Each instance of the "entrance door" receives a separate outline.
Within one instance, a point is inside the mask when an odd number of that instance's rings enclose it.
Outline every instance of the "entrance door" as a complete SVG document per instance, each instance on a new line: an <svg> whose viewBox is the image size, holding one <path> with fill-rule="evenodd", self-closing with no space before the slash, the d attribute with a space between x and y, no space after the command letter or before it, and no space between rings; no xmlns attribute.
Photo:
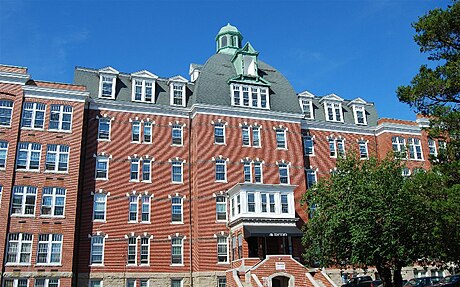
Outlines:
<svg viewBox="0 0 460 287"><path fill-rule="evenodd" d="M289 287L289 278L284 276L277 276L272 279L272 287Z"/></svg>

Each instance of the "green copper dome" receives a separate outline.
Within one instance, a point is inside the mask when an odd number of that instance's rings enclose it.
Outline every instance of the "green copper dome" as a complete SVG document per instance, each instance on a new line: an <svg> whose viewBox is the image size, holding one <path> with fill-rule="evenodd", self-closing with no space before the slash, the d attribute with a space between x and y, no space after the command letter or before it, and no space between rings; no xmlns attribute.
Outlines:
<svg viewBox="0 0 460 287"><path fill-rule="evenodd" d="M220 29L218 34L217 37L222 34L226 33L235 34L237 33L240 34L239 30L234 26L233 26L229 23L225 26L224 26Z"/></svg>
<svg viewBox="0 0 460 287"><path fill-rule="evenodd" d="M241 48L241 41L243 37L237 28L233 26L228 23L228 24L220 29L216 37L217 51L219 53L234 54L237 50Z"/></svg>

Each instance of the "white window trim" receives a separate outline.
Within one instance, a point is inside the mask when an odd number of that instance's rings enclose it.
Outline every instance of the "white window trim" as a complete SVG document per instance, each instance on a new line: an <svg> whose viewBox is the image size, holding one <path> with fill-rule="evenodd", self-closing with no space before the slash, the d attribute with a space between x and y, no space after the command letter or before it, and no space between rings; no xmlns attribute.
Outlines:
<svg viewBox="0 0 460 287"><path fill-rule="evenodd" d="M308 135L304 135L303 138L304 152L304 156L315 156L315 136ZM305 142L307 137L309 137L312 143L312 152L311 154L307 154L306 151L306 147Z"/></svg>
<svg viewBox="0 0 460 287"><path fill-rule="evenodd" d="M0 148L1 151L4 151L5 155L4 162L5 160L5 165L4 167L0 167L0 170L6 170L7 161L8 157L8 154L9 142L5 140L0 140L0 143L5 143L6 145L6 147L4 148ZM0 201L1 203L1 199L0 197Z"/></svg>
<svg viewBox="0 0 460 287"><path fill-rule="evenodd" d="M255 184L263 184L264 182L263 169L264 161L260 161L257 159L253 162L254 172L253 180ZM259 164L260 166L260 182L256 182L255 177L256 177L256 173L255 170L256 164Z"/></svg>
<svg viewBox="0 0 460 287"><path fill-rule="evenodd" d="M146 157L145 158L141 158L140 160L142 163L143 164L139 166L141 166L140 169L142 171L142 175L140 175L141 179L141 182L151 183L152 181L152 163L154 160L154 158L150 158ZM147 162L145 161L149 161L149 178L148 180L144 180L144 162Z"/></svg>
<svg viewBox="0 0 460 287"><path fill-rule="evenodd" d="M287 131L288 129L281 126L277 126L279 127L274 127L275 133L276 149L281 150L288 150L288 146ZM284 147L278 147L278 141L277 136L279 131L282 131L284 135L283 134L284 140Z"/></svg>
<svg viewBox="0 0 460 287"><path fill-rule="evenodd" d="M39 240L37 244L37 261L36 265L39 266L57 266L61 265L62 260L63 240L63 234L41 234L38 236ZM47 255L46 262L44 263L38 263L38 244L43 243L47 244L47 250L46 257ZM59 254L60 254L59 262L55 262L51 263L52 244L55 243L60 243L60 250ZM61 235L61 241L53 241L52 239L53 235ZM46 235L48 236L48 240L44 241L40 241L40 235Z"/></svg>
<svg viewBox="0 0 460 287"><path fill-rule="evenodd" d="M262 129L260 125L254 124L252 127L250 135L250 144L255 148L261 148L262 146L262 142L261 131ZM258 130L259 135L258 136L258 141L259 141L258 145L254 145L254 131L257 130Z"/></svg>
<svg viewBox="0 0 460 287"><path fill-rule="evenodd" d="M276 165L278 165L278 178L280 182L280 185L290 185L290 167L291 163L283 160L282 161L278 161L277 160ZM280 169L280 165L284 165L282 164L286 165L287 175L287 183L281 183L281 176Z"/></svg>
<svg viewBox="0 0 460 287"><path fill-rule="evenodd" d="M98 128L97 141L111 141L111 131L112 121L115 119L113 118L108 117L105 115L101 117L97 116L96 117L97 121L98 119ZM108 120L109 128L108 134L108 138L106 139L101 138L99 137L100 133L100 123L101 119L106 120Z"/></svg>
<svg viewBox="0 0 460 287"><path fill-rule="evenodd" d="M171 201L171 224L184 224L184 197L183 197L178 194L174 195L175 196L168 195L168 197ZM173 204L172 200L174 199L172 198L180 198L181 216L181 220L179 221L174 221L172 220L173 210L173 205L177 205L178 204Z"/></svg>
<svg viewBox="0 0 460 287"><path fill-rule="evenodd" d="M132 182L139 182L140 180L141 172L140 174L141 163L141 159L136 156L132 157L128 157L128 159L130 162L130 175L129 173L130 178L129 181ZM134 161L135 162L137 162L137 176L134 180L131 176L132 169Z"/></svg>
<svg viewBox="0 0 460 287"><path fill-rule="evenodd" d="M171 129L171 146L177 146L179 147L184 145L184 125L180 123L170 123ZM175 129L179 129L180 127L181 137L181 143L179 144L173 142L173 130Z"/></svg>
<svg viewBox="0 0 460 287"><path fill-rule="evenodd" d="M313 103L312 99L304 97L299 97L299 103L303 113L304 113L305 120L306 119L314 119L313 108ZM307 103L310 115L310 117L307 117L306 112L304 108L304 101L305 101L309 102Z"/></svg>
<svg viewBox="0 0 460 287"><path fill-rule="evenodd" d="M353 106L352 104L353 112L354 116L355 124L360 125L367 125L367 123L366 110L364 105L358 105L354 104ZM359 124L357 114L358 110L362 110L363 114L363 118L364 122Z"/></svg>
<svg viewBox="0 0 460 287"><path fill-rule="evenodd" d="M229 264L229 237L221 234L220 235L216 235L215 233L216 242L217 262L217 264ZM226 242L225 241L226 249L226 261L220 261L218 260L219 254L218 249L219 251L219 245L225 245L221 243L219 243L219 238L225 238Z"/></svg>
<svg viewBox="0 0 460 287"><path fill-rule="evenodd" d="M153 140L153 128L154 122L150 122L148 118L147 121L144 122L142 128L141 127L142 133L142 143L145 144L152 144ZM146 133L145 132L146 126L150 126L150 141L146 141L145 138Z"/></svg>
<svg viewBox="0 0 460 287"><path fill-rule="evenodd" d="M143 234L145 235L141 236L139 242L140 242L139 255L139 266L150 266L150 262L151 256L150 258L151 248L151 242L152 236L147 236L147 234ZM149 263L141 263L142 247L142 239L144 238L148 239L148 245L147 262ZM149 286L148 280L147 282L148 286Z"/></svg>
<svg viewBox="0 0 460 287"><path fill-rule="evenodd" d="M231 98L231 102L232 106L235 106L247 108L254 108L266 110L270 110L270 98L269 91L268 87L251 85L233 84L231 84L230 87ZM249 103L247 107L243 103L243 87L247 88L248 90ZM257 106L253 106L252 92L252 88L257 89L257 100L258 98ZM234 92L236 89L236 87L239 87L240 96L239 99L239 103L235 103ZM262 90L265 90L266 100L266 107L262 107Z"/></svg>
<svg viewBox="0 0 460 287"><path fill-rule="evenodd" d="M229 218L228 209L227 210L228 204L228 197L226 196L227 195L222 193L220 194L213 194L213 197L215 197L216 207L216 222L227 222L228 218ZM225 207L225 215L226 219L218 219L218 215L217 208L218 205L224 205ZM219 197L223 198L226 200L223 202L217 202L217 198Z"/></svg>
<svg viewBox="0 0 460 287"><path fill-rule="evenodd" d="M133 193L129 193L127 194L128 200L128 223L137 223L139 220L139 199L140 195L136 195L134 191ZM131 215L131 211L130 208L132 204L134 205L135 203L136 209L135 213L136 217L135 220L131 220L130 215ZM134 198L135 200L133 203L130 198Z"/></svg>
<svg viewBox="0 0 460 287"><path fill-rule="evenodd" d="M0 106L0 109L9 109L10 111L10 116L9 123L8 125L0 124L0 127L11 127L12 120L14 108L14 101L9 99L0 99L0 102L5 101L11 102L12 103L12 107Z"/></svg>
<svg viewBox="0 0 460 287"><path fill-rule="evenodd" d="M19 142L17 146L18 152L17 150L16 169L18 171L23 171L38 172L40 171L41 159L42 146L40 143L30 142ZM19 151L21 150L26 151L27 153L26 164L26 168L19 168L18 169L17 164L19 157ZM37 152L38 151L39 153L38 162L39 160L38 168L36 169L30 169L31 157L31 155L33 151ZM34 144L36 144L40 146L39 152L38 150L37 150L32 149L32 148ZM20 149L21 144L27 144L27 149Z"/></svg>
<svg viewBox="0 0 460 287"><path fill-rule="evenodd" d="M176 159L170 159L169 161L171 164L171 183L174 184L183 184L184 182L184 166L185 160L182 160L178 158L174 158ZM178 165L179 162L181 169L181 180L179 181L174 181L174 176L173 167Z"/></svg>
<svg viewBox="0 0 460 287"><path fill-rule="evenodd" d="M435 157L439 156L438 155L438 150L436 145L436 141L434 139L430 138L428 138L428 147L429 155ZM434 149L434 153L431 153L430 150L432 148ZM429 143L431 142L432 144Z"/></svg>
<svg viewBox="0 0 460 287"><path fill-rule="evenodd" d="M137 77L132 77L132 82L131 80L132 88L132 101L135 102L155 103L155 89L156 83L155 79L144 79ZM141 100L136 100L136 81L140 81L141 83ZM151 84L152 91L151 100L149 101L145 100L147 84Z"/></svg>
<svg viewBox="0 0 460 287"><path fill-rule="evenodd" d="M252 145L252 140L251 142L252 136L251 138L252 133L252 129L250 125L244 124L242 126L241 124L242 140L242 146L245 147L251 147ZM244 144L244 130L247 130L248 140L248 145Z"/></svg>
<svg viewBox="0 0 460 287"><path fill-rule="evenodd" d="M140 213L139 222L145 224L150 224L151 222L151 217L152 211L151 213L152 201L152 195L144 194L140 196ZM148 204L149 210L148 214L149 216L149 220L147 221L143 221L142 214L143 216L142 206L143 208L143 198L148 198Z"/></svg>
<svg viewBox="0 0 460 287"><path fill-rule="evenodd" d="M131 126L131 143L133 143L140 144L142 140L142 131L143 121L141 120L131 120L130 118ZM134 133L133 133L135 124L136 125L138 126L138 139L137 141L133 140Z"/></svg>
<svg viewBox="0 0 460 287"><path fill-rule="evenodd" d="M112 74L100 73L99 88L98 98L107 99L115 99L116 86L116 82L117 76ZM103 77L109 78L112 80L112 84L111 93L110 97L102 95L103 79Z"/></svg>
<svg viewBox="0 0 460 287"><path fill-rule="evenodd" d="M67 193L67 189L62 187L51 187L47 186L42 188L42 202L40 208L40 217L47 218L65 218L66 202ZM51 214L49 215L43 215L42 212L43 203L43 199L46 195L46 197L50 197L52 198L51 209ZM64 197L63 208L63 214L61 215L54 215L55 211L56 204L55 203L57 197ZM58 188L59 188L63 189L65 193L64 196L60 195L57 195L56 192ZM51 194L46 194L45 196L44 192L45 188L49 188L53 191L52 192Z"/></svg>
<svg viewBox="0 0 460 287"><path fill-rule="evenodd" d="M32 130L44 130L45 125L46 121L46 109L47 105L45 103L37 102L24 102L23 105L23 110L21 116L21 129ZM27 127L23 126L23 122L24 112L26 110L25 106L27 104L31 104L33 105L32 109L27 109L27 110L32 111L31 123L32 127ZM36 113L41 111L44 113L43 118L43 122L42 127L34 127L35 120L37 115L36 114ZM44 105L44 110L40 110L36 108L38 104L40 104Z"/></svg>
<svg viewBox="0 0 460 287"><path fill-rule="evenodd" d="M315 169L314 169L310 167L311 168L306 169L307 174L306 178L307 176L307 189L309 184L308 179L308 173L311 172L313 173L314 177L314 181L315 181L312 185L316 184L318 182L317 175L317 171L319 170Z"/></svg>
<svg viewBox="0 0 460 287"><path fill-rule="evenodd" d="M217 157L212 157L212 161L214 162L214 176L215 182L225 183L229 182L227 180L227 163L229 160L228 158L224 158L221 156ZM220 161L224 161L224 180L218 180L216 179L217 171L217 163L218 159Z"/></svg>
<svg viewBox="0 0 460 287"><path fill-rule="evenodd" d="M170 266L184 266L184 244L185 236L180 236L177 234L174 236L170 236L171 244L171 262ZM175 238L179 238L181 241L181 263L172 263L172 252L173 248L172 240ZM182 285L182 281L181 279L181 283ZM176 245L177 247L177 244Z"/></svg>
<svg viewBox="0 0 460 287"><path fill-rule="evenodd" d="M424 161L424 157L423 152L422 143L420 138L416 138L412 137L410 138L408 138L408 157L410 160L417 161ZM421 157L419 158L417 155L417 147L421 148L420 149L420 153ZM413 148L414 158L411 158L410 155L411 148ZM417 144L414 142L418 140L418 144Z"/></svg>
<svg viewBox="0 0 460 287"><path fill-rule="evenodd" d="M253 181L253 173L252 171L253 167L252 160L248 159L242 159L241 162L243 165L243 182L246 183L252 183ZM245 168L247 166L249 166L249 181L246 181L246 177Z"/></svg>
<svg viewBox="0 0 460 287"><path fill-rule="evenodd" d="M61 173L65 174L69 172L70 154L70 146L58 144L49 144L48 143L45 158L45 172L48 173ZM56 151L52 151L50 152L55 154L55 160L54 165L55 163L55 168L53 169L47 169L46 167L47 159L49 151L48 148L51 145L55 145L56 147ZM64 171L59 171L59 159L61 154L67 154L67 169ZM67 147L68 151L66 152L60 150L64 147Z"/></svg>
<svg viewBox="0 0 460 287"><path fill-rule="evenodd" d="M126 256L127 261L126 262L126 266L137 266L138 264L138 245L139 237L133 236L135 235L127 236L126 234L127 244L127 252ZM134 263L130 263L128 262L129 258L129 248L130 244L129 243L129 239L130 239L133 238L135 239L135 245L134 243L135 248L134 253L135 256Z"/></svg>
<svg viewBox="0 0 460 287"><path fill-rule="evenodd" d="M92 287L91 283L92 284L94 282L98 282L100 283L100 287L103 287L103 280L101 279L90 279L88 283L88 287Z"/></svg>
<svg viewBox="0 0 460 287"><path fill-rule="evenodd" d="M92 221L94 222L98 222L105 223L107 220L107 211L108 195L109 197L110 193L104 193L103 190L99 190L98 192L92 192L93 200L93 206ZM104 219L95 219L94 214L95 216L95 196L100 194L103 194L104 196Z"/></svg>
<svg viewBox="0 0 460 287"><path fill-rule="evenodd" d="M25 186L14 185L13 188L13 192L11 198L12 203L11 204L11 209L10 211L11 217L35 217L37 204L36 205L38 192L38 187L33 186L29 186L23 185ZM14 192L15 188L19 188L23 191L22 192L21 213L13 213L13 204ZM27 193L30 187L35 189L34 197L34 205L33 214L25 214L26 204L26 200L27 194L34 194L32 193Z"/></svg>
<svg viewBox="0 0 460 287"><path fill-rule="evenodd" d="M211 122L212 126L213 124L214 137L214 141L213 141L215 145L226 145L226 127L227 123L220 120L215 121L217 122ZM223 141L222 143L216 142L216 128L217 126L221 126L223 130Z"/></svg>
<svg viewBox="0 0 460 287"><path fill-rule="evenodd" d="M171 82L169 86L170 90L170 105L172 106L176 106L185 107L186 105L186 83L176 82ZM181 86L182 88L182 103L181 105L177 104L174 104L174 86Z"/></svg>
<svg viewBox="0 0 460 287"><path fill-rule="evenodd" d="M31 233L19 232L13 232L19 234L19 239L13 241L18 243L18 247L16 253L16 261L14 262L9 262L7 261L8 257L8 253L10 242L11 241L9 237L11 233L7 233L7 247L5 255L5 266L30 266L31 264L34 239L34 235L32 233L31 238L31 240L23 240L24 234L29 234ZM21 264L20 260L21 252L23 247L23 243L30 243L29 262L22 262Z"/></svg>
<svg viewBox="0 0 460 287"><path fill-rule="evenodd" d="M102 155L94 155L92 156L96 159L95 166L95 180L102 180L106 181L109 180L109 169L111 156L104 154L100 154ZM97 164L100 159L108 160L107 161L107 166L106 177L104 178L98 178L97 175Z"/></svg>
<svg viewBox="0 0 460 287"><path fill-rule="evenodd" d="M4 285L6 281L13 281L13 287L18 287L18 281L21 280L25 280L27 281L27 285L25 286L29 286L30 280L27 278L22 277L20 278L5 278L3 279L3 283Z"/></svg>
<svg viewBox="0 0 460 287"><path fill-rule="evenodd" d="M333 122L338 122L342 123L344 122L343 111L342 103L333 101L324 101L323 105L324 107L325 117L326 121ZM333 119L329 119L328 114L328 104L331 105L332 105L333 113ZM341 121L337 120L337 117L335 111L336 108L335 105L338 105Z"/></svg>
<svg viewBox="0 0 460 287"><path fill-rule="evenodd" d="M35 283L36 284L37 284L36 282L41 279L44 280L45 285L43 286L45 287L49 287L49 281L53 279L56 279L58 283L58 287L61 286L60 282L60 278L58 277L47 278L43 277L35 277L34 287L36 287Z"/></svg>
<svg viewBox="0 0 460 287"><path fill-rule="evenodd" d="M359 156L361 160L365 160L369 159L369 155L368 140L358 140L358 148ZM366 155L368 156L364 157L361 157L361 155L360 148L363 143L366 151Z"/></svg>
<svg viewBox="0 0 460 287"><path fill-rule="evenodd" d="M89 235L91 248L90 249L90 265L88 266L104 266L105 252L105 242L108 237L108 235L106 234L104 235L98 234L94 235ZM96 237L102 237L102 254L101 263L92 263L93 249L93 238ZM102 284L102 279L101 282Z"/></svg>
<svg viewBox="0 0 460 287"><path fill-rule="evenodd" d="M73 115L74 107L70 105L62 104L51 104L50 107L50 116L48 128L48 131L55 132L73 133L72 132L73 124ZM58 128L50 128L51 117L51 113L55 113L58 111L52 111L52 106L59 106L60 108L59 113ZM64 114L68 114L70 113L70 126L69 130L63 129L62 127ZM73 110L71 112L64 112L64 107L69 107Z"/></svg>

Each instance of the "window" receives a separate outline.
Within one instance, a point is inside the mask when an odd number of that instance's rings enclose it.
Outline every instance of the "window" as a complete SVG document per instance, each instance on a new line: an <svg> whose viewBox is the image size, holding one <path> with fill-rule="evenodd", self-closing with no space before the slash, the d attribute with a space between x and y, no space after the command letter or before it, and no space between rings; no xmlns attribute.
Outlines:
<svg viewBox="0 0 460 287"><path fill-rule="evenodd" d="M45 168L46 171L61 172L68 172L69 154L69 146L63 145L48 144L46 157Z"/></svg>
<svg viewBox="0 0 460 287"><path fill-rule="evenodd" d="M317 180L316 179L316 171L312 169L307 169L306 173L307 177L307 188L311 188L312 186L316 184Z"/></svg>
<svg viewBox="0 0 460 287"><path fill-rule="evenodd" d="M49 130L64 131L70 131L71 129L72 116L72 112L73 108L71 106L59 105L51 105L51 111L49 125Z"/></svg>
<svg viewBox="0 0 460 287"><path fill-rule="evenodd" d="M255 194L252 192L248 192L247 195L247 211L250 212L255 212Z"/></svg>
<svg viewBox="0 0 460 287"><path fill-rule="evenodd" d="M252 182L251 161L244 161L243 164L243 170L244 182Z"/></svg>
<svg viewBox="0 0 460 287"><path fill-rule="evenodd" d="M11 119L13 107L13 101L7 100L0 100L0 126L5 126L9 127L11 124Z"/></svg>
<svg viewBox="0 0 460 287"><path fill-rule="evenodd" d="M336 139L330 138L328 139L330 151L330 157L336 157L340 156L344 157L345 155L345 144L344 139L339 139L341 138Z"/></svg>
<svg viewBox="0 0 460 287"><path fill-rule="evenodd" d="M241 233L239 234L238 235L238 259L241 259L243 256L242 248L243 244L243 238Z"/></svg>
<svg viewBox="0 0 460 287"><path fill-rule="evenodd" d="M102 75L100 81L100 92L99 97L103 98L114 99L115 93L115 89L116 77L112 76L106 76Z"/></svg>
<svg viewBox="0 0 460 287"><path fill-rule="evenodd" d="M314 155L314 141L312 136L305 136L303 137L304 147L304 155Z"/></svg>
<svg viewBox="0 0 460 287"><path fill-rule="evenodd" d="M39 169L41 153L41 144L35 143L20 142L18 145L18 152L16 165L16 169L21 170L34 170L38 171Z"/></svg>
<svg viewBox="0 0 460 287"><path fill-rule="evenodd" d="M301 108L303 112L306 119L313 119L313 108L312 101L308 99L300 99L300 102Z"/></svg>
<svg viewBox="0 0 460 287"><path fill-rule="evenodd" d="M139 158L131 158L130 163L130 181L139 181Z"/></svg>
<svg viewBox="0 0 460 287"><path fill-rule="evenodd" d="M442 140L438 140L438 144L440 152L444 152L445 153L447 149L447 145L446 141Z"/></svg>
<svg viewBox="0 0 460 287"><path fill-rule="evenodd" d="M103 287L103 281L98 279L94 279L90 280L90 282L89 287Z"/></svg>
<svg viewBox="0 0 460 287"><path fill-rule="evenodd" d="M358 142L359 148L360 158L363 159L367 159L369 157L368 152L368 148L367 141L360 141Z"/></svg>
<svg viewBox="0 0 460 287"><path fill-rule="evenodd" d="M62 234L40 234L38 239L37 264L61 264L61 258L63 238Z"/></svg>
<svg viewBox="0 0 460 287"><path fill-rule="evenodd" d="M261 146L260 137L260 127L258 126L253 126L252 129L252 143L253 147L259 147Z"/></svg>
<svg viewBox="0 0 460 287"><path fill-rule="evenodd" d="M392 138L392 147L394 154L395 152L396 157L402 158L406 158L406 154L405 139L401 137L397 136L393 137Z"/></svg>
<svg viewBox="0 0 460 287"><path fill-rule="evenodd" d="M245 146L250 146L250 127L248 126L242 126L242 145Z"/></svg>
<svg viewBox="0 0 460 287"><path fill-rule="evenodd" d="M91 259L90 264L96 264L101 265L103 264L104 252L104 247L105 237L97 235L98 236L92 236L91 239Z"/></svg>
<svg viewBox="0 0 460 287"><path fill-rule="evenodd" d="M437 155L437 150L435 141L432 139L428 139L429 155L433 157L436 157ZM1 145L1 141L0 143Z"/></svg>
<svg viewBox="0 0 460 287"><path fill-rule="evenodd" d="M171 279L171 287L182 287L182 279Z"/></svg>
<svg viewBox="0 0 460 287"><path fill-rule="evenodd" d="M227 287L227 283L226 285L227 282L225 277L218 277L217 287Z"/></svg>
<svg viewBox="0 0 460 287"><path fill-rule="evenodd" d="M135 237L129 237L128 240L128 246L127 253L128 251L127 258L127 264L130 265L136 265L137 259L137 238Z"/></svg>
<svg viewBox="0 0 460 287"><path fill-rule="evenodd" d="M226 196L224 195L217 195L216 198L216 217L217 221L226 221L227 219L227 207Z"/></svg>
<svg viewBox="0 0 460 287"><path fill-rule="evenodd" d="M183 213L182 198L178 196L175 196L171 198L172 210L172 222L175 223L182 223L183 220L182 215Z"/></svg>
<svg viewBox="0 0 460 287"><path fill-rule="evenodd" d="M136 281L138 280L134 279L127 279L126 283L126 287L136 287Z"/></svg>
<svg viewBox="0 0 460 287"><path fill-rule="evenodd" d="M288 165L284 163L280 163L278 164L279 172L280 184L289 184L289 174Z"/></svg>
<svg viewBox="0 0 460 287"><path fill-rule="evenodd" d="M410 159L419 160L423 160L422 149L420 139L416 138L410 138L408 139L409 151L409 157Z"/></svg>
<svg viewBox="0 0 460 287"><path fill-rule="evenodd" d="M5 169L6 167L6 162L8 147L8 142L4 141L0 141L0 169Z"/></svg>
<svg viewBox="0 0 460 287"><path fill-rule="evenodd" d="M43 190L41 210L41 216L64 216L64 212L66 193L66 189L58 187L44 187Z"/></svg>
<svg viewBox="0 0 460 287"><path fill-rule="evenodd" d="M183 145L182 130L182 125L176 124L174 125L172 125L172 145L179 145L177 146Z"/></svg>
<svg viewBox="0 0 460 287"><path fill-rule="evenodd" d="M36 278L34 287L59 287L60 281L58 278Z"/></svg>
<svg viewBox="0 0 460 287"><path fill-rule="evenodd" d="M144 122L143 138L143 142L146 143L152 143L152 123L150 122Z"/></svg>
<svg viewBox="0 0 460 287"><path fill-rule="evenodd" d="M183 264L182 253L183 255L183 247L182 242L183 244L183 238L179 237L172 237L171 244L172 242L172 264Z"/></svg>
<svg viewBox="0 0 460 287"><path fill-rule="evenodd" d="M133 121L132 124L132 137L131 142L138 143L140 143L140 122L138 121Z"/></svg>
<svg viewBox="0 0 460 287"><path fill-rule="evenodd" d="M132 196L129 196L129 216L128 221L131 222L137 222L138 212L138 196L134 195L130 195Z"/></svg>
<svg viewBox="0 0 460 287"><path fill-rule="evenodd" d="M261 211L264 213L268 212L273 213L275 212L275 195L272 193L261 193Z"/></svg>
<svg viewBox="0 0 460 287"><path fill-rule="evenodd" d="M141 279L140 282L140 287L149 287L149 280L147 279Z"/></svg>
<svg viewBox="0 0 460 287"><path fill-rule="evenodd" d="M367 125L367 121L365 113L365 109L364 106L359 106L353 105L353 109L354 113L355 123L361 125Z"/></svg>
<svg viewBox="0 0 460 287"><path fill-rule="evenodd" d="M171 104L173 105L180 106L185 106L185 85L176 83L173 83L172 86L172 100Z"/></svg>
<svg viewBox="0 0 460 287"><path fill-rule="evenodd" d="M0 208L1 206L3 192L3 187L4 186L0 185Z"/></svg>
<svg viewBox="0 0 460 287"><path fill-rule="evenodd" d="M96 159L96 179L104 180L108 180L109 161L109 157L105 156L97 156Z"/></svg>
<svg viewBox="0 0 460 287"><path fill-rule="evenodd" d="M183 181L183 162L181 161L172 161L172 182L175 183L182 183Z"/></svg>
<svg viewBox="0 0 460 287"><path fill-rule="evenodd" d="M8 239L7 256L6 263L17 264L31 264L31 256L33 235L28 233L11 233L8 235Z"/></svg>
<svg viewBox="0 0 460 287"><path fill-rule="evenodd" d="M267 109L269 108L268 89L265 87L251 86L231 84L232 96L232 105L237 106L242 106L247 107Z"/></svg>
<svg viewBox="0 0 460 287"><path fill-rule="evenodd" d="M325 103L326 115L326 119L329 121L342 122L342 108L340 103Z"/></svg>
<svg viewBox="0 0 460 287"><path fill-rule="evenodd" d="M44 123L45 111L46 105L41 103L27 102L26 101L23 105L23 110L21 122L21 127L36 129L43 129L44 127Z"/></svg>
<svg viewBox="0 0 460 287"><path fill-rule="evenodd" d="M405 167L403 168L402 169L402 176L407 177L411 175L411 172L409 168Z"/></svg>
<svg viewBox="0 0 460 287"><path fill-rule="evenodd" d="M339 156L344 157L345 155L345 144L344 139L336 139L335 142L336 140L337 147L337 151Z"/></svg>
<svg viewBox="0 0 460 287"><path fill-rule="evenodd" d="M281 194L281 212L284 213L289 213L289 209L288 196L287 194Z"/></svg>
<svg viewBox="0 0 460 287"><path fill-rule="evenodd" d="M150 244L150 238L148 237L141 237L140 250L140 264L143 265L149 265ZM147 286L149 285L144 285Z"/></svg>
<svg viewBox="0 0 460 287"><path fill-rule="evenodd" d="M104 118L99 118L98 131L98 139L101 140L110 140L111 123L111 119L110 118L102 117Z"/></svg>
<svg viewBox="0 0 460 287"><path fill-rule="evenodd" d="M143 195L141 198L141 222L150 222L150 215L151 197L147 195Z"/></svg>
<svg viewBox="0 0 460 287"><path fill-rule="evenodd" d="M93 215L93 220L96 221L105 221L106 219L106 208L107 198L107 194L101 193L95 193L94 196Z"/></svg>
<svg viewBox="0 0 460 287"><path fill-rule="evenodd" d="M233 235L231 240L232 246L232 260L236 260L237 258L237 252L236 237L234 236Z"/></svg>
<svg viewBox="0 0 460 287"><path fill-rule="evenodd" d="M263 182L262 177L262 162L254 162L254 183L261 183Z"/></svg>
<svg viewBox="0 0 460 287"><path fill-rule="evenodd" d="M35 206L37 190L37 187L31 186L13 186L12 207L11 211L12 215L35 215Z"/></svg>
<svg viewBox="0 0 460 287"><path fill-rule="evenodd" d="M329 142L330 156L331 157L337 157L337 153L336 149L335 140L331 138L327 141Z"/></svg>
<svg viewBox="0 0 460 287"><path fill-rule="evenodd" d="M133 92L132 90L133 95L132 97L133 101L152 102L153 100L153 91L154 91L153 87L154 83L151 81L144 80L138 79L134 79L133 88Z"/></svg>
<svg viewBox="0 0 460 287"><path fill-rule="evenodd" d="M217 236L217 262L220 263L227 263L228 261L228 248L227 237L221 236Z"/></svg>
<svg viewBox="0 0 460 287"><path fill-rule="evenodd" d="M286 143L286 131L283 129L276 129L276 138L277 148L284 149L286 149L287 148Z"/></svg>
<svg viewBox="0 0 460 287"><path fill-rule="evenodd" d="M214 126L214 143L217 144L225 144L225 127L223 123L215 123Z"/></svg>
<svg viewBox="0 0 460 287"><path fill-rule="evenodd" d="M5 287L28 287L28 279L25 278L13 279L6 278L4 281Z"/></svg>
<svg viewBox="0 0 460 287"><path fill-rule="evenodd" d="M215 181L222 182L226 182L226 160L222 159L216 159L215 162Z"/></svg>
<svg viewBox="0 0 460 287"><path fill-rule="evenodd" d="M147 182L151 182L151 160L146 158L142 160L142 181Z"/></svg>

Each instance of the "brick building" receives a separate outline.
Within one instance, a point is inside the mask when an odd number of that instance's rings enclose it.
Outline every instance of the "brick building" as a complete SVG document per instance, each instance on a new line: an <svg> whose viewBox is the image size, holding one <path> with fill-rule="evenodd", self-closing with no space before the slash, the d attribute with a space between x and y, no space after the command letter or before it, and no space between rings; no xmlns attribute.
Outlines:
<svg viewBox="0 0 460 287"><path fill-rule="evenodd" d="M428 123L422 118L414 122L378 118L375 107L361 98L345 100L334 94L318 97L306 91L297 94L284 76L274 68L258 59L259 54L249 42L242 46L242 35L234 26L226 25L216 36L217 51L204 65L190 64L190 81L181 76L162 78L146 70L125 74L111 67L97 69L76 67L74 85L31 80L24 67L0 66L0 165L1 203L0 242L3 253L1 262L3 287L49 286L126 286L130 287L161 286L336 286L324 272L302 266L301 226L309 219L299 200L306 189L334 169L336 160L342 154L356 152L364 159L370 156L382 157L393 150L408 158L406 175L418 168L429 168L429 155L435 155L440 144L428 138L421 128Z"/></svg>

